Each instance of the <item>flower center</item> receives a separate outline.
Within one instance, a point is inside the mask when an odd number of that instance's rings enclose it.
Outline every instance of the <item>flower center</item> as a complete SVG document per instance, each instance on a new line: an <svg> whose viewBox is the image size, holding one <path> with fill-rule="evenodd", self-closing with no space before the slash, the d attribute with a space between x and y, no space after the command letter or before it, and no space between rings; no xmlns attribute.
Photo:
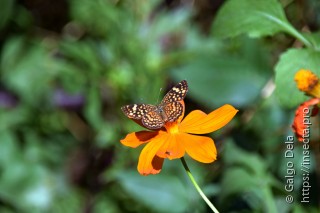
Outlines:
<svg viewBox="0 0 320 213"><path fill-rule="evenodd" d="M178 123L177 121L173 122L167 122L165 125L165 127L168 133L173 134L175 134L179 132Z"/></svg>

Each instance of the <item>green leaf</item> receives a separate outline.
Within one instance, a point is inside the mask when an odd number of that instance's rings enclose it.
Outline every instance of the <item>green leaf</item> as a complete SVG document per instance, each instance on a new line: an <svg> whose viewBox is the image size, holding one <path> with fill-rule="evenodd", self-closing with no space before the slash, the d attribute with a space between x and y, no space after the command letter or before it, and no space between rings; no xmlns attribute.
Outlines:
<svg viewBox="0 0 320 213"><path fill-rule="evenodd" d="M222 196L221 199L223 200L228 196L239 193L246 192L252 190L256 187L257 183L255 179L252 175L242 168L232 168L227 170L223 176L222 185L222 192L220 196ZM236 180L238 181L233 181Z"/></svg>
<svg viewBox="0 0 320 213"><path fill-rule="evenodd" d="M273 199L271 194L269 194L272 185L275 179L273 177L268 171L266 162L257 154L244 151L239 148L233 143L231 141L225 144L224 154L226 153L223 158L225 165L228 169L224 172L222 180L222 191L220 199L225 201L227 197L238 194L243 196L243 198L252 208L257 209L270 209L265 212L276 212L269 210L274 206L267 207L273 202L269 202ZM263 205L261 205L261 200L265 201Z"/></svg>
<svg viewBox="0 0 320 213"><path fill-rule="evenodd" d="M100 100L100 96L98 88L94 87L90 87L92 88L89 88L87 92L88 92L87 96L88 102L85 107L85 115L88 120L93 127L98 129L99 127L103 122L103 121L101 117L101 112L102 108Z"/></svg>
<svg viewBox="0 0 320 213"><path fill-rule="evenodd" d="M176 80L186 79L189 84L189 89L188 96L209 107L216 107L227 103L241 107L246 106L254 102L260 94L261 90L271 75L271 68L268 67L268 58L266 55L266 49L261 47L263 45L255 45L257 41L252 39L241 39L241 45L238 49L228 52L222 50L215 52L215 49L210 52L194 54L195 56L190 63L185 63L185 65L180 67L172 74Z"/></svg>
<svg viewBox="0 0 320 213"><path fill-rule="evenodd" d="M54 202L52 202L52 205L49 212L63 212L68 213L79 212L83 211L83 208L84 204L86 201L84 196L83 193L79 192L79 191L67 189L68 190L61 191L63 192L59 194L61 195L56 196ZM107 211L105 210L105 212L109 212Z"/></svg>
<svg viewBox="0 0 320 213"><path fill-rule="evenodd" d="M15 137L8 131L0 131L0 140L2 144L2 148L0 150L0 167L2 168L6 166L11 164L13 160L17 157L18 153L18 146L17 146Z"/></svg>
<svg viewBox="0 0 320 213"><path fill-rule="evenodd" d="M110 193L106 192L108 193L103 194L99 194L95 197L95 201L93 206L92 207L93 211L91 212L96 213L117 213L121 212L119 204L110 196ZM69 212L73 212L75 211L71 211ZM59 211L62 212L64 211Z"/></svg>
<svg viewBox="0 0 320 213"><path fill-rule="evenodd" d="M229 154L224 157L224 161L227 166L240 166L245 169L246 169L249 174L251 175L264 177L266 173L266 166L264 162L259 155L245 151L237 147L234 143L230 142L229 142L225 144L225 148L224 152Z"/></svg>
<svg viewBox="0 0 320 213"><path fill-rule="evenodd" d="M320 32L313 33L307 32L309 33L302 33L303 36L310 41L310 42L314 48L315 50L319 51L320 49Z"/></svg>
<svg viewBox="0 0 320 213"><path fill-rule="evenodd" d="M26 107L21 107L19 106L9 111L0 109L0 118L1 116L0 123L0 131L13 129L14 128L17 126L21 125L22 123L27 122L30 117L28 116L32 116L34 115L30 115Z"/></svg>
<svg viewBox="0 0 320 213"><path fill-rule="evenodd" d="M187 210L189 203L185 187L183 186L181 182L177 177L173 176L166 175L148 176L143 176L139 175L136 171L132 171L128 172L119 173L118 177L123 188L133 197L137 200L143 203L151 208L161 212L173 212L171 213L180 212L184 212Z"/></svg>
<svg viewBox="0 0 320 213"><path fill-rule="evenodd" d="M251 37L258 37L262 36L271 35L282 31L286 31L286 28L290 25L285 16L284 12L280 3L276 0L228 0L223 6L218 13L213 26L213 32L215 36L222 37L232 37L237 36L241 34L246 33Z"/></svg>
<svg viewBox="0 0 320 213"><path fill-rule="evenodd" d="M30 103L31 105L35 105L51 88L51 83L59 72L60 64L56 61L54 59L46 48L40 44L35 45L28 43L24 37L13 37L4 43L3 52L0 63L2 74L1 72L4 81L7 87L19 95L19 97Z"/></svg>
<svg viewBox="0 0 320 213"><path fill-rule="evenodd" d="M303 92L299 91L294 80L294 76L297 71L301 69L306 69L310 70L318 76L320 76L320 52L310 49L290 49L281 55L280 59L275 68L276 73L275 77L276 89L276 94L281 104L282 105L289 108L295 107L310 98L306 97Z"/></svg>

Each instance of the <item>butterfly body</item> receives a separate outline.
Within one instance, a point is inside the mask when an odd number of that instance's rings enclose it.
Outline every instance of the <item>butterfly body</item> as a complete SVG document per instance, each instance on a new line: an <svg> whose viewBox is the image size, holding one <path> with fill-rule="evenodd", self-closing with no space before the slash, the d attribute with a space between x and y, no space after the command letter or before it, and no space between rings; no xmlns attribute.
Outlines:
<svg viewBox="0 0 320 213"><path fill-rule="evenodd" d="M164 122L167 122L168 121L168 117L165 112L165 111L162 106L158 106L156 110L156 111L161 117Z"/></svg>
<svg viewBox="0 0 320 213"><path fill-rule="evenodd" d="M121 109L127 117L134 119L141 119L143 125L150 129L158 129L162 127L166 122L172 122L178 119L182 115L183 111L183 106L180 102L185 98L188 88L187 81L183 80L169 91L165 96L159 105L143 104L135 104L123 106Z"/></svg>

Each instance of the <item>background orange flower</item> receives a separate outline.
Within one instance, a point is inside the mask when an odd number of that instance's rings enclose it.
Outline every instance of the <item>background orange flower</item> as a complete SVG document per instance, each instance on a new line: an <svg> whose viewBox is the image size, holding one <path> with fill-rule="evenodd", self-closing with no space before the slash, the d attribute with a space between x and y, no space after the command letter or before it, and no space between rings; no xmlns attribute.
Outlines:
<svg viewBox="0 0 320 213"><path fill-rule="evenodd" d="M293 120L292 128L298 139L298 141L302 142L304 138L304 132L307 126L304 121L306 114L310 114L305 112L306 107L308 110L310 106L314 108L311 111L310 116L316 116L318 112L319 108L318 105L320 101L320 82L318 76L309 70L301 69L296 74L294 79L296 82L297 86L300 91L305 92L305 94L314 98L311 99L300 104L295 113L294 122Z"/></svg>

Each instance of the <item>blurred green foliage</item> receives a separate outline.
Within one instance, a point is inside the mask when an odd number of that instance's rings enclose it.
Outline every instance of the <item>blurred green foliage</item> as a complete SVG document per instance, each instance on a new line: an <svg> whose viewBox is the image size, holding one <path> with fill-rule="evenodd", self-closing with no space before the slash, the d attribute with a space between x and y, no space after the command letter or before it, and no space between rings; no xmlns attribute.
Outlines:
<svg viewBox="0 0 320 213"><path fill-rule="evenodd" d="M290 128L296 107L308 98L296 88L293 76L301 68L310 69L320 77L319 28L320 3L316 0L301 1L285 0L172 1L74 0L42 1L22 1L2 0L0 11L0 190L0 212L10 213L15 212L112 212L208 212L209 210L189 181L179 161L166 161L160 175L143 177L138 174L136 168L141 148L131 149L122 146L119 142L127 133L142 129L122 114L120 107L130 103L157 103L160 89L162 93L181 80L186 79L190 85L186 101L187 112L197 108L209 112L227 102L241 110L230 124L212 135L218 149L218 159L214 164L204 165L187 158L194 176L210 199L221 212L318 212L319 198L316 188L320 178L319 164L319 119L314 119L312 142L318 142L311 146L310 185L310 204L300 204L302 177L300 166L303 159L301 144L295 142L294 163L296 171L293 195L296 200L291 204L286 203L285 178L288 159L284 157L286 137L293 134Z"/></svg>

